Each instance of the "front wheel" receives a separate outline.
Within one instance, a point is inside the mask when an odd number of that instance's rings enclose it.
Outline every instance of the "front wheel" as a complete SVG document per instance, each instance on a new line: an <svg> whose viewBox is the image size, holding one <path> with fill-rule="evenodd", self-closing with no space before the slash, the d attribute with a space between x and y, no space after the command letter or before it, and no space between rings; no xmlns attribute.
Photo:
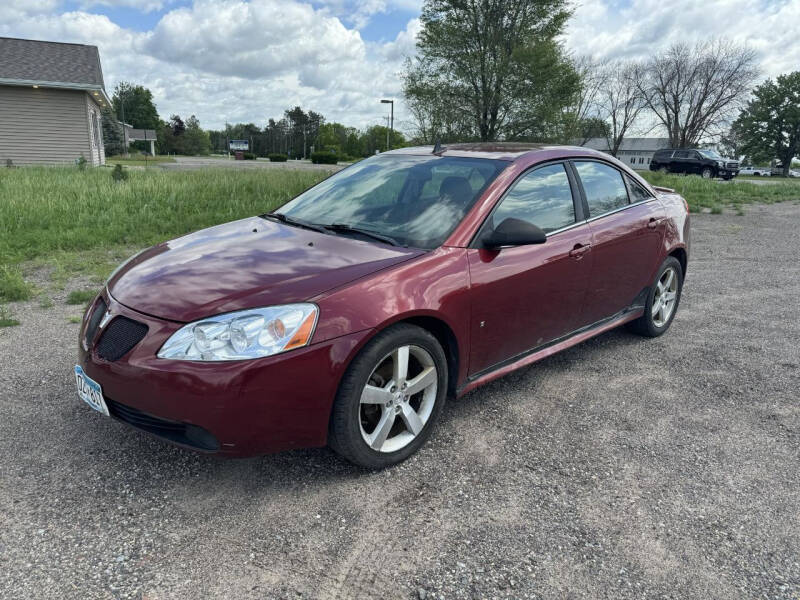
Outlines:
<svg viewBox="0 0 800 600"><path fill-rule="evenodd" d="M670 255L662 264L654 283L651 287L645 307L644 314L638 319L630 323L630 327L634 332L647 337L657 337L663 334L669 327L677 311L681 295L683 280L683 272L680 262Z"/></svg>
<svg viewBox="0 0 800 600"><path fill-rule="evenodd" d="M710 179L713 178L714 174L713 170L709 167L706 167L702 169L701 174L702 178L706 179Z"/></svg>
<svg viewBox="0 0 800 600"><path fill-rule="evenodd" d="M424 444L443 407L448 383L447 361L442 347L434 336L422 328L408 324L397 324L380 333L367 344L353 361L344 376L334 403L329 430L329 444L335 451L355 464L372 469L380 469L405 460Z"/></svg>

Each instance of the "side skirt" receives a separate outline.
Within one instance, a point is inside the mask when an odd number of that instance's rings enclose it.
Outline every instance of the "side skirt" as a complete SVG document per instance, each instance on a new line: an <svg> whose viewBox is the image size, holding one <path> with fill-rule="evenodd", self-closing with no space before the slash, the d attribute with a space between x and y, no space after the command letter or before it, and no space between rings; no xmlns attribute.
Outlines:
<svg viewBox="0 0 800 600"><path fill-rule="evenodd" d="M498 364L483 371L470 376L465 384L456 392L458 397L488 382L506 375L520 368L537 362L545 358L640 317L645 312L642 305L627 309L616 315L575 331L563 337Z"/></svg>

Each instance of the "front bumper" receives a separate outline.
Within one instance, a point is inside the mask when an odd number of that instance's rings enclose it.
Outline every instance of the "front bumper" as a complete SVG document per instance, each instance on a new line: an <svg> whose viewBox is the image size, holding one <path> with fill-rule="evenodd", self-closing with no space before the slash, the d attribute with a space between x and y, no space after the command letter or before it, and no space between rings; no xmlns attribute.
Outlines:
<svg viewBox="0 0 800 600"><path fill-rule="evenodd" d="M329 415L339 382L350 359L369 335L369 330L347 335L275 356L254 360L222 362L194 362L160 359L155 355L165 341L184 324L155 318L132 310L117 302L104 291L102 295L113 317L124 316L148 325L148 332L142 340L121 358L112 362L99 357L94 344L84 345L86 323L81 327L78 362L87 374L101 385L112 417L177 444L202 451L234 456L258 455L292 448L322 446L326 444Z"/></svg>

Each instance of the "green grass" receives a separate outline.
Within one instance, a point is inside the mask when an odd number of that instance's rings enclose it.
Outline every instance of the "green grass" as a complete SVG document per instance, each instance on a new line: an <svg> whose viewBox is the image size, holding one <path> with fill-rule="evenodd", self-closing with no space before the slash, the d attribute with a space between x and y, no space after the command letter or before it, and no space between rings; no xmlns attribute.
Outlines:
<svg viewBox="0 0 800 600"><path fill-rule="evenodd" d="M69 318L68 316L68 322L71 324L77 324L81 323L82 319L79 317L74 316L70 316Z"/></svg>
<svg viewBox="0 0 800 600"><path fill-rule="evenodd" d="M175 163L176 161L172 156L165 156L145 157L142 155L137 155L133 154L128 157L117 156L107 157L106 161L107 165L112 165L121 164L125 166L140 166L153 165L157 163Z"/></svg>
<svg viewBox="0 0 800 600"><path fill-rule="evenodd" d="M0 262L0 300L11 301L19 301L29 299L33 294L33 288L24 279L18 270Z"/></svg>
<svg viewBox="0 0 800 600"><path fill-rule="evenodd" d="M19 325L19 321L13 318L9 311L4 306L0 305L0 328L6 327L10 327L14 326Z"/></svg>
<svg viewBox="0 0 800 600"><path fill-rule="evenodd" d="M75 275L86 274L95 280L107 276L115 265L138 249L209 226L270 211L327 175L322 171L278 170L241 171L212 169L187 171L132 170L128 182L115 184L108 169L90 169L84 172L68 167L0 169L0 298L23 299L30 296L30 289L19 274L19 264L29 268L47 268L55 280L65 281Z"/></svg>
<svg viewBox="0 0 800 600"><path fill-rule="evenodd" d="M76 305L85 304L94 298L98 291L86 290L72 290L68 295L66 300L66 304L71 305Z"/></svg>
<svg viewBox="0 0 800 600"><path fill-rule="evenodd" d="M684 176L643 171L641 175L652 184L674 189L686 199L692 212L699 212L703 209L710 209L712 213L719 214L724 206L732 208L738 212L742 212L742 205L752 203L769 203L800 200L800 184L784 180L777 184L759 185L745 181L723 182L716 180L705 180L697 176Z"/></svg>

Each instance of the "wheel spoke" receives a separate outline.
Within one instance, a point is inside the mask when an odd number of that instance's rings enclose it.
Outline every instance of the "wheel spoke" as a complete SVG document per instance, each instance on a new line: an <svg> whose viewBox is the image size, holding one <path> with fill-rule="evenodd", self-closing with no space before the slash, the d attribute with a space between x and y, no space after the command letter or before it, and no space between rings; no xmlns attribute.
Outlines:
<svg viewBox="0 0 800 600"><path fill-rule="evenodd" d="M651 310L651 313L654 318L659 312L661 308L662 304L662 297L659 297L654 300Z"/></svg>
<svg viewBox="0 0 800 600"><path fill-rule="evenodd" d="M360 404L378 404L383 405L390 401L393 397L389 391L379 387L370 385L366 385L362 393L360 400Z"/></svg>
<svg viewBox="0 0 800 600"><path fill-rule="evenodd" d="M391 430L395 420L395 412L392 410L385 410L382 415L374 431L369 437L368 444L375 450L380 450L387 438Z"/></svg>
<svg viewBox="0 0 800 600"><path fill-rule="evenodd" d="M408 430L414 435L417 436L424 426L419 416L410 404L403 402L401 416Z"/></svg>
<svg viewBox="0 0 800 600"><path fill-rule="evenodd" d="M662 325L665 322L666 318L666 308L664 303L662 303L660 307L659 314L659 321Z"/></svg>
<svg viewBox="0 0 800 600"><path fill-rule="evenodd" d="M405 392L409 397L421 391L436 383L437 379L436 369L433 367L427 367L417 376L407 382L407 388Z"/></svg>
<svg viewBox="0 0 800 600"><path fill-rule="evenodd" d="M669 290L671 288L674 276L674 271L670 269L667 273L666 281L664 282L663 287L665 290Z"/></svg>
<svg viewBox="0 0 800 600"><path fill-rule="evenodd" d="M406 379L408 373L409 351L409 346L400 346L393 354L393 378L396 385L402 384Z"/></svg>

